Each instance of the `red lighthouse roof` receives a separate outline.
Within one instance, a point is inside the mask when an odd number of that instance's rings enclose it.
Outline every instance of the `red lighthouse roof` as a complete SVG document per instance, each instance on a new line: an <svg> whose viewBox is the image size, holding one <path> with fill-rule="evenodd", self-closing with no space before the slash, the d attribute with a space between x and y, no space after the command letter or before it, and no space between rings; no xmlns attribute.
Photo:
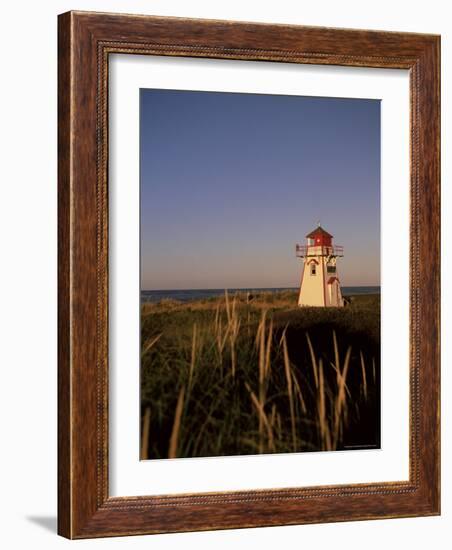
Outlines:
<svg viewBox="0 0 452 550"><path fill-rule="evenodd" d="M334 236L325 231L320 225L314 230L305 236L309 239L314 239L318 237L327 238L331 239Z"/></svg>

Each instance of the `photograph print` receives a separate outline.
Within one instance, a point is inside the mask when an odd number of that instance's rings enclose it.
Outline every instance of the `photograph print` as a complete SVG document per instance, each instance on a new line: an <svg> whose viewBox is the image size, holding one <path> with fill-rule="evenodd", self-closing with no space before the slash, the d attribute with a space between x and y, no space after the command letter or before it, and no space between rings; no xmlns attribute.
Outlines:
<svg viewBox="0 0 452 550"><path fill-rule="evenodd" d="M380 100L153 89L140 89L140 247L141 275L140 456L141 460L375 449L380 449Z"/></svg>

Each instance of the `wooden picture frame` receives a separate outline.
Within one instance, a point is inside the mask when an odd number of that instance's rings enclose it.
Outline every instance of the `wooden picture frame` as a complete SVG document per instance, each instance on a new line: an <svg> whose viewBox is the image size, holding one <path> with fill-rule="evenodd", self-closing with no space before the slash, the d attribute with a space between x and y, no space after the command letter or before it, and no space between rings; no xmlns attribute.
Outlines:
<svg viewBox="0 0 452 550"><path fill-rule="evenodd" d="M440 513L440 373L439 369L440 301L440 109L440 37L432 35L338 29L80 12L69 12L59 16L58 109L58 207L59 211L58 278L59 306L58 343L58 532L65 537L79 538L385 518L436 515ZM411 140L410 159L410 432L409 481L196 494L137 497L109 497L108 484L108 60L111 53L199 57L312 64L407 69L410 74Z"/></svg>

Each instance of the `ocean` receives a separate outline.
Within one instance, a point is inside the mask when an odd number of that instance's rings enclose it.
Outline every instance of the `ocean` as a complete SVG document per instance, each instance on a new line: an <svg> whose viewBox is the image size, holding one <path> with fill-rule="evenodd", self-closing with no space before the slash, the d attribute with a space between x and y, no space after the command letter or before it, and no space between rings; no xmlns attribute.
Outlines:
<svg viewBox="0 0 452 550"><path fill-rule="evenodd" d="M183 302L193 301L197 300L210 298L224 295L225 289L186 289L182 290L141 290L141 302L158 302L164 299L171 299ZM380 294L380 286L345 286L341 288L343 296L353 295ZM264 292L273 292L289 290L298 290L298 288L232 288L227 290L229 294L233 294L237 292L244 293L249 292L253 293Z"/></svg>

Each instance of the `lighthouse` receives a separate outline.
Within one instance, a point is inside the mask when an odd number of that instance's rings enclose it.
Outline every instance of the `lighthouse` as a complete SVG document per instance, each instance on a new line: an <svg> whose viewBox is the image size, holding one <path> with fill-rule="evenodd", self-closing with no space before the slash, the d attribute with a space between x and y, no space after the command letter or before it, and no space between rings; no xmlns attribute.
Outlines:
<svg viewBox="0 0 452 550"><path fill-rule="evenodd" d="M327 307L344 307L344 302L342 296L337 268L337 258L343 257L343 246L333 245L333 236L323 229L320 225L306 236L306 245L296 245L296 256L303 259L303 265L298 302L298 306Z"/></svg>

